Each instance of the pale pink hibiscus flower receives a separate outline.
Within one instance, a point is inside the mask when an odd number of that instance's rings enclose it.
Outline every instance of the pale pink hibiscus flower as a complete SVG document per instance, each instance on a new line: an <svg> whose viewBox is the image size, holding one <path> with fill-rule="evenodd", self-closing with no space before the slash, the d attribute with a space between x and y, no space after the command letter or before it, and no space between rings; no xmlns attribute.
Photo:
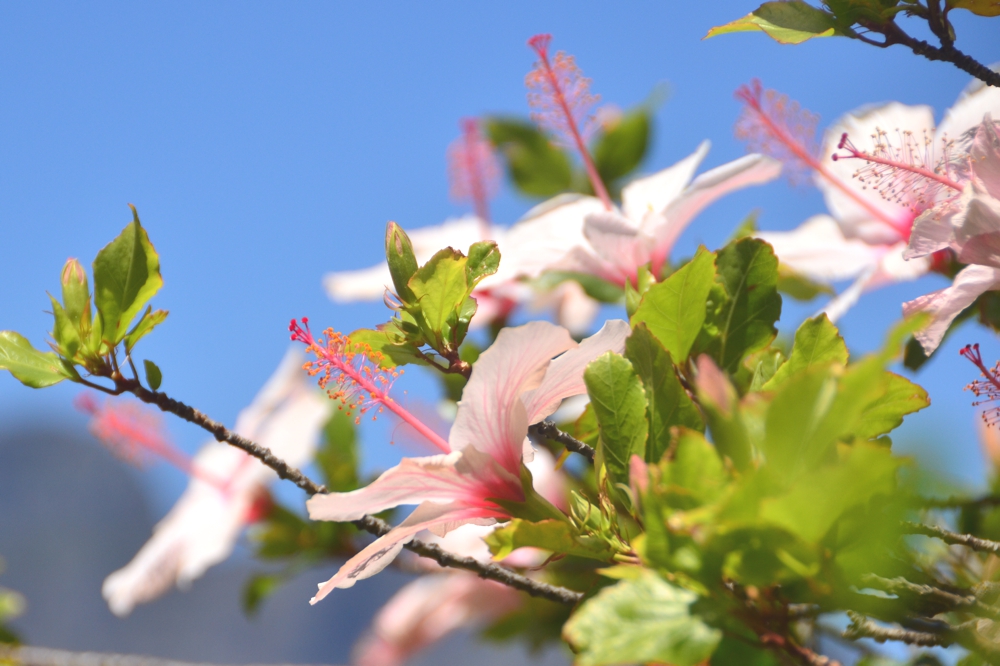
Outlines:
<svg viewBox="0 0 1000 666"><path fill-rule="evenodd" d="M775 91L764 91L757 81L740 89L736 95L746 106L737 127L737 136L748 141L751 148L777 155L810 172L824 197L831 215L817 215L790 232L765 232L757 235L771 244L782 263L799 274L821 283L853 279L853 284L824 308L831 320L841 317L864 292L892 283L913 280L934 269L943 256L906 261L903 256L914 220L924 211L958 194L952 164L953 143L981 122L984 114L1000 106L1000 90L977 85L964 92L935 129L932 108L894 103L864 108L842 117L826 131L822 148L818 153L811 147L815 118Z"/></svg>
<svg viewBox="0 0 1000 666"><path fill-rule="evenodd" d="M461 570L443 569L431 560L414 557L414 565L428 573L401 588L377 613L368 632L357 644L352 655L352 663L362 666L399 666L413 656L457 629L480 626L496 620L514 611L523 603L524 597L517 590ZM463 525L442 537L430 536L426 538L449 552L462 556L473 557L483 562L492 562L491 553L483 540L496 526ZM533 477L533 485L540 495L562 510L567 510L565 479L555 468L555 461L545 448L535 452L534 459L526 464ZM508 566L531 567L541 565L547 554L535 549L524 548L516 551L502 562Z"/></svg>
<svg viewBox="0 0 1000 666"><path fill-rule="evenodd" d="M148 602L162 595L172 587L186 588L210 567L226 559L246 526L260 517L268 498L265 488L278 477L272 470L242 451L224 443L213 441L203 447L194 458L178 465L192 476L188 487L173 508L156 526L152 537L126 566L107 577L101 590L113 613L120 616L128 615L137 604ZM304 464L312 458L321 427L330 415L330 402L309 385L301 353L289 352L251 404L239 414L234 431L268 448L278 457L296 467ZM107 408L96 414L92 427L96 433L127 438L148 450L163 457L164 444L155 438L137 437L134 420L122 424L120 415ZM179 454L171 454L176 463Z"/></svg>
<svg viewBox="0 0 1000 666"><path fill-rule="evenodd" d="M904 304L904 313L929 312L932 317L931 324L914 335L929 355L937 348L955 317L986 291L1000 289L1000 124L987 114L968 141L963 173L964 188L961 195L926 212L916 221L906 254L910 257L921 257L947 248L955 252L959 262L969 264L956 275L951 286L920 297Z"/></svg>
<svg viewBox="0 0 1000 666"><path fill-rule="evenodd" d="M444 454L403 460L364 489L312 497L307 504L311 519L349 521L401 505L419 505L402 523L351 558L331 579L323 583L311 603L316 603L337 588L345 588L382 570L419 531L428 530L441 536L463 524L489 525L510 518L510 504L518 504L540 516L562 517L562 513L527 484L522 461L532 452L527 437L528 427L552 414L565 398L584 393L583 371L590 361L608 351L621 352L629 329L626 321L609 321L600 331L578 345L564 328L542 321L502 330L493 345L476 360L447 442L425 427L422 433ZM414 418L384 393L385 381L370 379L357 352L345 362L343 345L332 347L293 324L293 334L319 356L314 371L330 371L341 388L346 374L352 385L333 392L362 409L387 407L409 423Z"/></svg>

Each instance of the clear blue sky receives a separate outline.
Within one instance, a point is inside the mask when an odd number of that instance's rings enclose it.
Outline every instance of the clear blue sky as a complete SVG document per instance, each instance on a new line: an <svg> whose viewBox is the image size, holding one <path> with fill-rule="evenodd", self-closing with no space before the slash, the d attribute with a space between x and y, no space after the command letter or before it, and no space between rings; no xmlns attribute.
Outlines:
<svg viewBox="0 0 1000 666"><path fill-rule="evenodd" d="M87 261L130 220L126 204L134 202L161 256L166 285L154 303L172 312L167 323L140 346L139 356L154 359L164 371L164 389L229 424L273 369L287 345L287 321L298 315L348 331L386 319L382 305L335 306L326 299L319 282L325 271L369 266L380 258L383 226L390 219L418 228L467 211L448 199L444 154L463 116L497 112L526 114L523 78L534 60L524 41L536 32L552 32L555 48L571 51L603 100L628 108L664 81L671 93L657 116L655 147L643 170L658 170L689 154L704 137L714 143L705 167L718 165L745 152L731 133L739 108L731 93L754 76L820 114L822 126L861 104L891 100L932 105L940 116L970 79L949 65L921 60L899 47L883 51L841 39L816 40L800 47L782 47L757 34L700 40L708 28L749 12L754 2L507 3L3 3L0 16L0 328L18 330L40 345L50 327L45 290L57 292L59 270L69 255ZM929 411L910 419L898 441L924 436L937 442L936 456L952 474L981 479L969 397L960 389L975 373L955 352L964 341L981 341L987 358L1000 358L1000 346L991 333L969 327L918 377L935 400ZM737 194L708 210L684 236L678 254L690 253L699 241L716 248L748 211L759 208L764 228L788 229L825 208L816 190L779 183ZM857 350L873 349L908 298L944 285L937 277L872 293L841 322L848 341ZM75 386L31 392L4 374L0 376L0 426L28 416L85 424L71 407ZM956 14L960 46L987 63L1000 60L996 22ZM504 190L493 211L500 222L513 222L534 203ZM161 471L148 477L163 510L184 482L179 476ZM385 466L399 456L377 428L368 434L368 461ZM170 424L179 445L191 451L205 438L189 426ZM786 305L783 328L787 331L816 308ZM399 383L414 397L430 386L413 372Z"/></svg>

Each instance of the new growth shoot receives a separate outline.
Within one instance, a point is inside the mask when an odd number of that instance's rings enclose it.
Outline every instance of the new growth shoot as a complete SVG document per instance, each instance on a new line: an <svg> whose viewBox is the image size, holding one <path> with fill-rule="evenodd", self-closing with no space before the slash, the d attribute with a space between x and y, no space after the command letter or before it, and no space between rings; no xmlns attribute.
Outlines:
<svg viewBox="0 0 1000 666"><path fill-rule="evenodd" d="M980 371L983 378L972 382L964 388L970 391L978 398L984 398L973 403L973 407L1000 400L1000 361L991 368L984 365L978 344L964 346L959 353L975 365ZM1000 407L994 407L983 411L982 416L985 423L991 426L1000 422Z"/></svg>
<svg viewBox="0 0 1000 666"><path fill-rule="evenodd" d="M594 128L594 118L590 111L599 98L589 92L590 80L583 76L573 57L560 51L551 59L548 50L552 35L539 33L527 42L540 58L526 78L529 105L533 108L532 118L538 123L564 139L578 150L595 193L600 198L607 210L612 210L613 204L586 145L586 139Z"/></svg>
<svg viewBox="0 0 1000 666"><path fill-rule="evenodd" d="M500 170L498 161L492 144L482 136L478 121L473 118L462 119L463 136L453 142L448 150L448 171L452 198L459 201L472 201L476 215L482 224L482 239L488 239L491 234L491 218L489 208L489 200L495 196L499 184Z"/></svg>
<svg viewBox="0 0 1000 666"><path fill-rule="evenodd" d="M423 436L432 444L445 453L451 453L451 445L432 429L390 397L389 392L394 382L403 371L382 366L383 354L371 348L369 344L353 342L349 337L330 328L326 329L321 337L314 337L308 325L308 318L303 317L300 323L293 319L289 326L291 340L306 343L308 352L316 355L316 360L308 362L302 367L312 376L319 376L319 386L333 399L341 403L340 408L350 416L355 416L355 423L359 425L362 415L374 409L380 414L386 408Z"/></svg>

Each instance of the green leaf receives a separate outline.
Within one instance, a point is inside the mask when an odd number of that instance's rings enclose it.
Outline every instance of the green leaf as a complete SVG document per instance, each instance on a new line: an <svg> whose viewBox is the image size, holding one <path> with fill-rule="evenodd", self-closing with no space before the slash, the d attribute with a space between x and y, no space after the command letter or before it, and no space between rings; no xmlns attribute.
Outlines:
<svg viewBox="0 0 1000 666"><path fill-rule="evenodd" d="M683 388L677 375L670 355L644 324L640 322L626 341L626 356L640 377L648 403L647 416L649 423L649 438L645 456L647 462L656 462L660 460L670 444L672 427L681 426L704 431L704 425L699 410Z"/></svg>
<svg viewBox="0 0 1000 666"><path fill-rule="evenodd" d="M480 241L472 245L469 250L466 265L467 286L473 287L484 278L497 272L501 258L497 245L494 241Z"/></svg>
<svg viewBox="0 0 1000 666"><path fill-rule="evenodd" d="M769 467L779 475L791 474L795 470L823 458L832 448L837 439L851 424L830 419L839 388L837 379L833 374L830 366L818 366L805 369L791 376L779 386L767 412L764 437L761 446Z"/></svg>
<svg viewBox="0 0 1000 666"><path fill-rule="evenodd" d="M44 388L62 381L70 376L56 354L51 352L41 352L35 349L26 338L13 331L0 331L0 369L6 369L23 384L32 388Z"/></svg>
<svg viewBox="0 0 1000 666"><path fill-rule="evenodd" d="M418 269L417 263L410 239L403 229L394 222L390 221L386 226L385 247L386 259L397 295L403 303L412 303L415 299L408 286L408 282Z"/></svg>
<svg viewBox="0 0 1000 666"><path fill-rule="evenodd" d="M467 259L462 253L451 248L445 248L435 254L426 264L420 268L408 282L417 304L417 308L411 312L417 319L427 342L440 351L445 342L452 339L452 329L457 323L459 312L472 289L468 284L466 271Z"/></svg>
<svg viewBox="0 0 1000 666"><path fill-rule="evenodd" d="M324 440L322 447L316 452L315 461L323 475L325 484L330 492L347 492L357 489L360 485L357 471L359 462L357 448L357 440L354 419L342 411L335 411L323 428Z"/></svg>
<svg viewBox="0 0 1000 666"><path fill-rule="evenodd" d="M664 482L668 483L671 494L680 494L690 497L699 505L710 503L720 496L729 479L722 461L715 447L707 441L700 432L684 429L680 433L673 459L664 464Z"/></svg>
<svg viewBox="0 0 1000 666"><path fill-rule="evenodd" d="M789 359L780 366L772 378L763 385L763 390L772 390L796 373L806 368L833 363L842 366L847 364L849 354L845 343L837 328L825 313L805 321L796 332L793 348Z"/></svg>
<svg viewBox="0 0 1000 666"><path fill-rule="evenodd" d="M151 390L156 391L158 390L162 383L162 372L156 364L147 359L143 361L147 382Z"/></svg>
<svg viewBox="0 0 1000 666"><path fill-rule="evenodd" d="M836 292L828 285L811 280L803 275L788 269L786 265L779 263L779 274L777 288L779 292L785 294L798 301L810 301L822 294L832 295Z"/></svg>
<svg viewBox="0 0 1000 666"><path fill-rule="evenodd" d="M514 519L484 538L496 560L504 559L515 550L524 547L533 547L559 554L571 555L607 561L613 557L614 553L604 542L594 537L576 535L571 524L561 520L544 520L540 522L530 522L519 519Z"/></svg>
<svg viewBox="0 0 1000 666"><path fill-rule="evenodd" d="M80 330L60 303L50 294L50 299L53 310L54 320L54 325L52 336L58 347L58 351L64 358L73 360L81 344Z"/></svg>
<svg viewBox="0 0 1000 666"><path fill-rule="evenodd" d="M891 495L896 489L896 472L901 463L886 447L860 443L849 448L844 460L808 472L798 477L789 491L780 497L765 499L761 506L761 517L787 530L806 541L812 543L819 541L845 511L855 506L865 506L875 495Z"/></svg>
<svg viewBox="0 0 1000 666"><path fill-rule="evenodd" d="M564 637L578 653L576 663L580 666L598 666L635 663L660 662L680 666L695 666L709 658L721 639L721 633L690 612L690 606L697 598L695 594L672 585L652 572L644 571L635 580L623 580L585 601L564 627Z"/></svg>
<svg viewBox="0 0 1000 666"><path fill-rule="evenodd" d="M160 273L159 258L140 223L137 213L133 207L133 220L117 238L99 252L94 262L95 304L103 322L103 339L110 345L115 345L124 338L129 325L150 298L159 290L163 283Z"/></svg>
<svg viewBox="0 0 1000 666"><path fill-rule="evenodd" d="M535 197L552 197L570 190L574 180L573 168L568 155L550 143L548 139L533 123L511 118L487 118L485 124L486 132L492 142L505 157L509 177L522 194Z"/></svg>
<svg viewBox="0 0 1000 666"><path fill-rule="evenodd" d="M358 344L366 344L375 352L381 354L379 361L380 365L385 368L391 368L401 365L424 362L418 355L417 347L402 340L402 335L395 335L386 330L359 329L351 333L349 337L352 342ZM391 321L385 328L389 329L394 328Z"/></svg>
<svg viewBox="0 0 1000 666"><path fill-rule="evenodd" d="M584 373L584 379L597 421L600 435L597 452L607 469L608 476L613 484L629 484L629 464L632 454L644 459L648 426L646 415L646 398L644 389L631 363L620 355L608 352L589 364Z"/></svg>
<svg viewBox="0 0 1000 666"><path fill-rule="evenodd" d="M613 126L598 137L593 149L593 157L595 165L603 181L609 186L636 170L645 156L649 144L651 128L651 119L649 111L646 107L641 107L624 115Z"/></svg>
<svg viewBox="0 0 1000 666"><path fill-rule="evenodd" d="M151 306L148 306L146 311L141 318L129 333L125 336L125 348L127 353L131 352L138 341L144 337L165 320L168 315L168 311L162 310L152 311Z"/></svg>
<svg viewBox="0 0 1000 666"><path fill-rule="evenodd" d="M1000 16L1000 0L948 0L947 4L950 7L967 10L976 15L987 17L995 17Z"/></svg>
<svg viewBox="0 0 1000 666"><path fill-rule="evenodd" d="M756 238L745 238L729 244L719 252L716 264L719 278L729 298L713 316L712 324L719 332L709 345L709 351L723 369L735 372L744 355L764 347L776 337L777 331L774 325L781 313L781 298L776 289L778 262L770 245Z"/></svg>
<svg viewBox="0 0 1000 666"><path fill-rule="evenodd" d="M904 416L929 406L930 402L927 392L920 386L895 373L885 372L883 376L885 384L883 389L875 400L867 404L861 414L859 423L854 431L856 437L863 439L871 439L887 433L901 425Z"/></svg>
<svg viewBox="0 0 1000 666"><path fill-rule="evenodd" d="M838 29L836 20L832 14L816 8L801 0L783 0L763 3L758 9L742 18L721 26L713 27L706 35L706 39L718 35L738 32L761 31L782 44L798 44L815 37L852 34L852 31L845 31Z"/></svg>
<svg viewBox="0 0 1000 666"><path fill-rule="evenodd" d="M248 579L243 588L242 600L243 612L252 617L258 612L262 603L285 581L285 576L278 574L255 574Z"/></svg>
<svg viewBox="0 0 1000 666"><path fill-rule="evenodd" d="M706 303L715 278L715 255L700 246L693 259L662 282L651 287L646 293L631 320L633 327L645 322L649 330L677 362L685 361L706 318Z"/></svg>

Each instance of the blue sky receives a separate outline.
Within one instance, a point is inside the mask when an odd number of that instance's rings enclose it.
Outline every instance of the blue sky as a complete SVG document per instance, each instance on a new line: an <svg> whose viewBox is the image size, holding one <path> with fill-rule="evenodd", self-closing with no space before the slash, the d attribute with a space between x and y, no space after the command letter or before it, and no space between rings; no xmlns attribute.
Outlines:
<svg viewBox="0 0 1000 666"><path fill-rule="evenodd" d="M380 259L383 226L390 218L411 229L467 212L448 198L444 149L459 134L459 118L487 113L527 113L523 78L534 60L525 40L536 32L553 32L555 48L570 51L605 102L627 107L640 102L661 82L671 91L657 114L655 148L643 168L653 172L687 155L706 137L714 143L705 168L735 159L745 150L731 135L739 107L731 93L755 76L821 115L820 127L862 104L891 100L933 106L939 117L970 79L949 65L922 60L899 47L883 51L842 39L817 40L798 47L780 46L760 35L736 35L700 41L707 29L751 11L753 2L484 3L4 3L0 14L0 328L18 330L40 345L50 326L45 291L57 292L59 270L69 255L88 261L130 220L127 202L136 205L162 260L165 286L154 303L172 312L166 324L140 346L139 357L154 359L164 371L164 389L229 424L274 368L287 346L287 321L297 315L347 331L386 319L382 304L337 306L327 300L319 283L325 271L365 267ZM960 390L976 373L955 352L965 341L980 341L986 358L1000 358L1000 345L991 333L969 326L917 378L930 392L935 405L908 421L897 441L912 448L923 438L935 446L926 454L948 472L972 480L983 478L968 394ZM788 229L825 208L816 190L781 182L735 194L708 210L684 235L676 256L688 255L700 242L717 248L746 213L758 208L763 228ZM872 293L841 322L852 349L871 350L899 314L901 301L944 285L934 277ZM82 428L85 420L72 409L73 386L31 392L3 373L0 377L0 426L24 418L58 419ZM960 47L986 62L1000 61L995 22L956 13ZM148 475L151 491L163 511L183 486L181 475L161 470ZM505 188L493 208L497 221L512 223L533 204ZM385 427L367 435L369 463L389 466L400 453L386 444ZM169 428L180 446L192 452L205 437L189 426L173 422ZM790 330L817 307L786 304L782 330ZM399 383L414 398L432 386L413 372Z"/></svg>

